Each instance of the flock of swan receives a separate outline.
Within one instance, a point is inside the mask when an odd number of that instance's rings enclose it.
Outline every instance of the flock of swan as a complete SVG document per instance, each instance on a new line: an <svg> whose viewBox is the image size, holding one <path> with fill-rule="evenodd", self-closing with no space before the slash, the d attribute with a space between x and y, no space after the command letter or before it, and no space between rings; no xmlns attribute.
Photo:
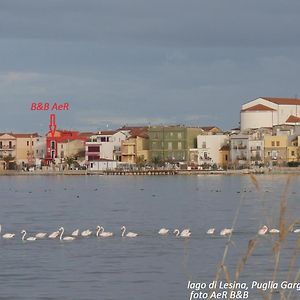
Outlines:
<svg viewBox="0 0 300 300"><path fill-rule="evenodd" d="M40 232L28 237L26 229L21 231L21 241L35 241L39 239L43 239L47 238L52 239L58 239L62 241L72 241L76 239L81 238L93 236L100 238L106 238L114 236L114 233L109 231L105 231L103 226L98 225L94 232L89 229L81 231L81 233L79 229L74 230L70 235L65 235L65 231L64 227L60 227L58 230L53 232L49 234L45 232ZM158 232L158 234L163 236L168 235L173 233L177 237L187 238L191 236L191 229L187 228L180 231L179 229L171 230L167 228L161 228ZM258 235L275 234L280 232L279 230L274 228L270 229L264 224L257 232ZM121 237L134 238L140 234L133 232L126 232L126 227L122 225L121 230ZM0 236L4 239L13 239L17 237L16 233L6 233L2 235L2 226L0 223ZM223 228L219 233L220 236L230 236L233 232L233 228ZM206 233L208 235L215 235L215 228L209 228ZM300 229L292 229L291 232L296 233L300 233Z"/></svg>

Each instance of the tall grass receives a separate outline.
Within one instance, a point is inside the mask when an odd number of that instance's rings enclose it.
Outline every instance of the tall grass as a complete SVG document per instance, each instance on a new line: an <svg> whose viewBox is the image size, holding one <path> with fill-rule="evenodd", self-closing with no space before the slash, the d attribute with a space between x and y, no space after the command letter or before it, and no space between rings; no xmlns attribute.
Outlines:
<svg viewBox="0 0 300 300"><path fill-rule="evenodd" d="M277 282L280 262L283 251L283 247L289 234L293 229L295 224L300 222L300 218L288 222L287 212L288 204L288 194L289 188L293 175L288 177L281 195L278 216L278 226L280 233L276 235L269 235L269 239L271 244L271 251L273 259L273 270L269 280ZM249 259L253 254L258 246L260 237L257 234L248 241L248 246L243 256L238 261L235 269L234 276L231 276L230 272L225 263L229 251L229 247L232 243L232 234L230 234L224 249L222 258L217 268L216 275L214 280L219 280L222 275L229 284L232 278L237 281L239 280L244 271ZM300 233L294 245L293 254L289 261L288 268L288 272L285 279L290 282L298 282L300 278L300 270L297 266L296 263L300 253ZM279 290L280 300L288 300L295 299L294 290ZM259 195L262 197L262 190L256 176L251 175L251 180ZM267 300L271 300L275 291L271 289L267 291L260 291L262 299ZM244 197L242 196L236 211L232 225L232 228L235 229L236 223ZM250 294L254 292L249 289L249 299L252 299ZM212 294L213 290L209 293Z"/></svg>

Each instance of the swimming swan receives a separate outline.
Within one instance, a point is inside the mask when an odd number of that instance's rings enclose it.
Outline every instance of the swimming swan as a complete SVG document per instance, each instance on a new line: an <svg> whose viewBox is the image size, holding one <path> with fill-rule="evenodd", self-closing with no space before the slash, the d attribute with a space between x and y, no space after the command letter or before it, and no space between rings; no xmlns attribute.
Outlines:
<svg viewBox="0 0 300 300"><path fill-rule="evenodd" d="M258 235L265 235L268 231L269 230L267 226L265 225L261 227L258 231Z"/></svg>
<svg viewBox="0 0 300 300"><path fill-rule="evenodd" d="M60 238L60 240L69 241L75 240L75 237L69 236L63 237L64 232L64 228L62 226L59 230L60 232L59 240Z"/></svg>
<svg viewBox="0 0 300 300"><path fill-rule="evenodd" d="M169 233L169 229L165 228L161 228L158 232L158 234L163 235L167 235Z"/></svg>
<svg viewBox="0 0 300 300"><path fill-rule="evenodd" d="M92 235L92 231L88 229L83 231L82 230L81 235L83 237L87 237Z"/></svg>
<svg viewBox="0 0 300 300"><path fill-rule="evenodd" d="M179 229L175 229L173 232L174 233L176 237L190 237L191 235L190 229L185 229L180 233Z"/></svg>
<svg viewBox="0 0 300 300"><path fill-rule="evenodd" d="M104 228L103 226L99 226L99 224L96 228L97 232L96 230L96 236L99 237L111 237L113 236L113 232L106 232L105 233Z"/></svg>
<svg viewBox="0 0 300 300"><path fill-rule="evenodd" d="M48 238L53 239L55 239L59 237L60 233L60 231L58 230L56 231L55 231L48 236Z"/></svg>
<svg viewBox="0 0 300 300"><path fill-rule="evenodd" d="M36 237L31 237L25 238L26 234L27 234L26 230L22 230L21 233L23 236L22 237L22 241L26 241L24 240L29 241L35 241L36 239Z"/></svg>
<svg viewBox="0 0 300 300"><path fill-rule="evenodd" d="M38 239L42 239L46 237L47 235L47 233L41 232L39 233L38 233L34 236Z"/></svg>
<svg viewBox="0 0 300 300"><path fill-rule="evenodd" d="M15 234L13 233L5 233L2 237L2 238L7 239L11 239L15 237ZM0 235L2 230L2 225L0 223Z"/></svg>
<svg viewBox="0 0 300 300"><path fill-rule="evenodd" d="M76 237L80 236L79 235L79 229L74 230L71 234L71 236Z"/></svg>
<svg viewBox="0 0 300 300"><path fill-rule="evenodd" d="M215 231L215 228L209 228L206 233L206 234L211 235L213 235Z"/></svg>
<svg viewBox="0 0 300 300"><path fill-rule="evenodd" d="M220 233L221 236L226 236L232 234L233 230L232 228L225 228L221 230Z"/></svg>
<svg viewBox="0 0 300 300"><path fill-rule="evenodd" d="M125 237L133 238L138 236L138 234L133 232L128 232L125 236L126 227L124 226L121 227L121 232L122 232L121 236L123 237L127 236Z"/></svg>

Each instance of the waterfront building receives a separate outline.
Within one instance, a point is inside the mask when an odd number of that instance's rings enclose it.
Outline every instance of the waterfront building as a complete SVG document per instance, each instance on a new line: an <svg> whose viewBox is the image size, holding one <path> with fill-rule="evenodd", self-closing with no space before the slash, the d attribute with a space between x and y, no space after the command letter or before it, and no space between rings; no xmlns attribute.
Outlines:
<svg viewBox="0 0 300 300"><path fill-rule="evenodd" d="M290 125L300 125L300 99L292 98L279 98L265 97L261 97L243 104L240 114L240 123L242 131L248 129L260 128L265 127L272 128L273 126L285 124Z"/></svg>
<svg viewBox="0 0 300 300"><path fill-rule="evenodd" d="M222 146L227 145L229 140L229 136L228 135L220 134L217 134L213 135L198 135L197 138L197 165L203 166L211 166L215 165L220 167L223 162L223 158L221 156L220 150ZM195 159L195 158L192 159L190 160L194 163Z"/></svg>
<svg viewBox="0 0 300 300"><path fill-rule="evenodd" d="M121 161L125 163L132 164L141 163L145 163L149 161L149 144L148 127L130 127L130 136L126 140L122 141L121 146Z"/></svg>
<svg viewBox="0 0 300 300"><path fill-rule="evenodd" d="M249 163L250 158L249 143L249 135L241 134L235 134L237 135L232 135L230 138L230 160L233 167L244 166Z"/></svg>
<svg viewBox="0 0 300 300"><path fill-rule="evenodd" d="M264 138L264 156L265 164L271 166L276 165L281 166L286 164L288 155L287 151L288 141L288 136L286 135L265 135Z"/></svg>
<svg viewBox="0 0 300 300"><path fill-rule="evenodd" d="M40 159L45 153L45 139L36 133L2 133L0 136L0 169L19 169L32 166L35 166L40 163Z"/></svg>
<svg viewBox="0 0 300 300"><path fill-rule="evenodd" d="M61 147L61 143L68 143L75 140L84 142L94 133L88 132L84 132L80 133L79 131L61 130L56 130L54 136L52 136L51 132L48 132L47 136L46 137L46 161L54 161L57 159L58 162L60 162L62 148L61 148L59 149L58 145L59 143ZM63 151L64 156L66 156L64 153ZM63 150L64 151L65 147Z"/></svg>
<svg viewBox="0 0 300 300"><path fill-rule="evenodd" d="M230 161L230 144L226 144L222 146L219 151L220 153L220 167L224 169L228 169Z"/></svg>
<svg viewBox="0 0 300 300"><path fill-rule="evenodd" d="M199 127L203 130L203 134L211 135L220 134L222 133L222 131L219 127L215 126L201 126Z"/></svg>
<svg viewBox="0 0 300 300"><path fill-rule="evenodd" d="M149 144L150 156L149 158L151 162L167 162L176 163L181 162L187 164L190 160L190 149L197 148L197 136L205 131L203 129L196 127L187 127L180 125L176 125L174 126L151 126L149 129Z"/></svg>
<svg viewBox="0 0 300 300"><path fill-rule="evenodd" d="M102 159L110 160L121 161L121 146L122 142L126 140L130 135L128 130L122 130L116 131L118 130L110 131L100 131L96 134L92 135L85 144L85 160L88 162L94 161L98 161Z"/></svg>
<svg viewBox="0 0 300 300"><path fill-rule="evenodd" d="M9 168L9 164L11 164L15 163L16 153L16 137L11 133L0 133L0 169L7 169Z"/></svg>
<svg viewBox="0 0 300 300"><path fill-rule="evenodd" d="M87 166L90 171L102 171L113 170L117 168L118 164L119 163L115 160L103 159L97 159L99 160L89 161L88 160Z"/></svg>

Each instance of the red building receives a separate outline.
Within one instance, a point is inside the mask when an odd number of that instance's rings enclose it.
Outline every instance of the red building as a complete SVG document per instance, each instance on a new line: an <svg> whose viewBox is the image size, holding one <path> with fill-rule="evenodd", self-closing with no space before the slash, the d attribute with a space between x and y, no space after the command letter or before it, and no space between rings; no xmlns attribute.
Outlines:
<svg viewBox="0 0 300 300"><path fill-rule="evenodd" d="M46 142L46 160L51 161L49 160L53 160L58 157L58 153L57 144L62 142L69 141L77 140L81 140L85 142L93 133L89 132L84 132L80 133L79 131L59 130L56 130L53 137L52 135L53 134L49 131L47 135Z"/></svg>

